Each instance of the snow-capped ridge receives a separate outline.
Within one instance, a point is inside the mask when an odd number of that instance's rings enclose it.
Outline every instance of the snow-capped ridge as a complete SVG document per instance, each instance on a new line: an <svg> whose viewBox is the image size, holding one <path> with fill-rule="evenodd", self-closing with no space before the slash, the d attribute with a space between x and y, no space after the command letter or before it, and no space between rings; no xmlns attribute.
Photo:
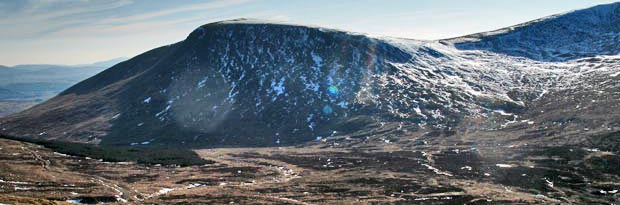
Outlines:
<svg viewBox="0 0 620 205"><path fill-rule="evenodd" d="M602 5L551 16L521 24L489 32L484 32L451 39L440 40L440 42L452 44L459 49L468 50L486 50L507 55L524 57L540 61L551 61L556 62L603 55L616 55L620 53L620 2Z"/></svg>
<svg viewBox="0 0 620 205"><path fill-rule="evenodd" d="M351 35L357 35L362 36L371 37L371 35L364 33L354 32L331 28L324 27L316 25L306 24L301 24L287 21L273 20L260 19L252 18L238 18L232 19L219 21L208 23L198 27L194 31L190 33L189 38L196 35L199 39L203 35L205 31L212 27L225 26L232 26L238 28L243 28L260 26L265 27L287 27L293 29L295 28L300 29L312 29L317 30L323 32L330 32L345 33Z"/></svg>

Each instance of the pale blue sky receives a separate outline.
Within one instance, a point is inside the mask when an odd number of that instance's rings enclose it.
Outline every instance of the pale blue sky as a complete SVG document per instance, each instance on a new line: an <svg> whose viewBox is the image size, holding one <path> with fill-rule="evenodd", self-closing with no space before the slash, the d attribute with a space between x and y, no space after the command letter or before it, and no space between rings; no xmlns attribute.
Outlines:
<svg viewBox="0 0 620 205"><path fill-rule="evenodd" d="M289 0L227 0L223 1L169 0L77 0L73 1L59 0L42 0L38 1L16 0L0 0L0 50L0 65L31 64L82 64L124 56L131 57L153 48L182 40L196 27L214 21L246 17L315 25L381 36L389 36L419 39L440 39L497 29L554 14L601 4L616 2L617 0L359 0L317 0L313 1Z"/></svg>

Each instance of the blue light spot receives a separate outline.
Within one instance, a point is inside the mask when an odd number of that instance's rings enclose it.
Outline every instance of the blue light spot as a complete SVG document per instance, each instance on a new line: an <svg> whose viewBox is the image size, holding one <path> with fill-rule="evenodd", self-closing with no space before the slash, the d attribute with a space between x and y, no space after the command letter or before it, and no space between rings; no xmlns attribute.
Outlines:
<svg viewBox="0 0 620 205"><path fill-rule="evenodd" d="M326 105L323 107L323 113L326 114L330 114L334 111L333 110L330 106Z"/></svg>
<svg viewBox="0 0 620 205"><path fill-rule="evenodd" d="M337 95L339 92L339 88L336 86L333 85L328 88L328 93L332 95Z"/></svg>
<svg viewBox="0 0 620 205"><path fill-rule="evenodd" d="M314 140L318 141L322 140L322 137L320 136L316 136L316 139Z"/></svg>

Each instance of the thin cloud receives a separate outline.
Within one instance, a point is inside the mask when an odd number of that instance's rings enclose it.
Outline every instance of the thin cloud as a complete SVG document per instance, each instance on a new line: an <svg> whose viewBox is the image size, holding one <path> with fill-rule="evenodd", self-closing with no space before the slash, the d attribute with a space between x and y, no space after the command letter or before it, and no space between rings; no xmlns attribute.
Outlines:
<svg viewBox="0 0 620 205"><path fill-rule="evenodd" d="M43 36L47 33L66 28L75 27L89 23L100 13L120 8L132 4L132 0L84 1L67 1L50 0L46 1L10 2L3 5L4 14L0 21L0 27L6 28L10 28L0 33L0 38L37 38Z"/></svg>
<svg viewBox="0 0 620 205"><path fill-rule="evenodd" d="M114 9L132 4L134 2L130 0L119 0L97 1L78 1L74 2L54 0L49 0L47 1L28 1L21 10L13 11L8 11L8 18L0 19L0 25L5 24L13 24L33 22L38 22L48 20L52 20L58 18L65 17Z"/></svg>
<svg viewBox="0 0 620 205"><path fill-rule="evenodd" d="M212 2L199 4L193 4L164 10L160 10L152 12L135 15L122 17L118 18L111 18L104 21L101 23L115 23L130 22L141 21L155 18L174 14L183 12L196 11L209 10L228 7L234 6L250 2L255 0L220 0Z"/></svg>
<svg viewBox="0 0 620 205"><path fill-rule="evenodd" d="M178 31L181 35L187 35L193 29L204 24L224 20L228 20L232 18L239 18L233 14L235 13L227 12L210 12L208 15L202 14L187 15L186 17L166 19L164 20L145 20L132 22L128 22L124 24L113 25L93 24L83 26L64 29L52 32L48 35L55 37L103 35L113 35L117 36L126 35L133 35L137 33L156 33L165 30L169 30L173 29ZM279 15L274 11L259 11L245 14L243 17L281 21L290 21L290 17L285 15Z"/></svg>
<svg viewBox="0 0 620 205"><path fill-rule="evenodd" d="M130 0L91 1L87 0L79 1L69 1L49 0L51 1L33 2L28 2L20 9L11 13L6 17L0 20L0 26L10 28L10 30L0 33L0 37L5 38L40 38L46 36L58 36L58 34L65 35L74 36L91 32L104 33L107 31L135 31L138 29L157 27L159 25L168 25L174 23L181 23L197 19L197 17L192 17L188 20L189 13L195 13L199 11L208 11L235 6L247 3L255 0L219 0L206 3L200 3L188 4L176 7L168 8L161 10L146 10L142 13L120 14L114 11L120 8L135 3ZM183 17L166 19L159 18L179 13L183 13Z"/></svg>

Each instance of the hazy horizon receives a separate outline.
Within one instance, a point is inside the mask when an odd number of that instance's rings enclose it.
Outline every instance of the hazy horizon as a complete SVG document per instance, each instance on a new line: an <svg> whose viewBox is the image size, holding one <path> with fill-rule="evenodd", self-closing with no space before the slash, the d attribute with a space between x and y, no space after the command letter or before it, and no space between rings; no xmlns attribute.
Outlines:
<svg viewBox="0 0 620 205"><path fill-rule="evenodd" d="M329 4L324 1L302 2L298 1L292 2L269 0L195 1L189 0L168 2L163 1L102 0L100 1L8 1L0 2L0 25L5 28L12 28L0 33L0 65L12 66L22 64L60 64L64 65L87 64L122 57L132 57L151 49L183 40L194 28L207 23L224 20L240 18L253 18L314 25L362 33L377 36L388 36L427 40L442 39L498 29L555 14L617 1L610 0L552 0L541 2L532 0L522 1L513 0L500 2L487 0L459 2L441 0L427 1L343 1Z"/></svg>

